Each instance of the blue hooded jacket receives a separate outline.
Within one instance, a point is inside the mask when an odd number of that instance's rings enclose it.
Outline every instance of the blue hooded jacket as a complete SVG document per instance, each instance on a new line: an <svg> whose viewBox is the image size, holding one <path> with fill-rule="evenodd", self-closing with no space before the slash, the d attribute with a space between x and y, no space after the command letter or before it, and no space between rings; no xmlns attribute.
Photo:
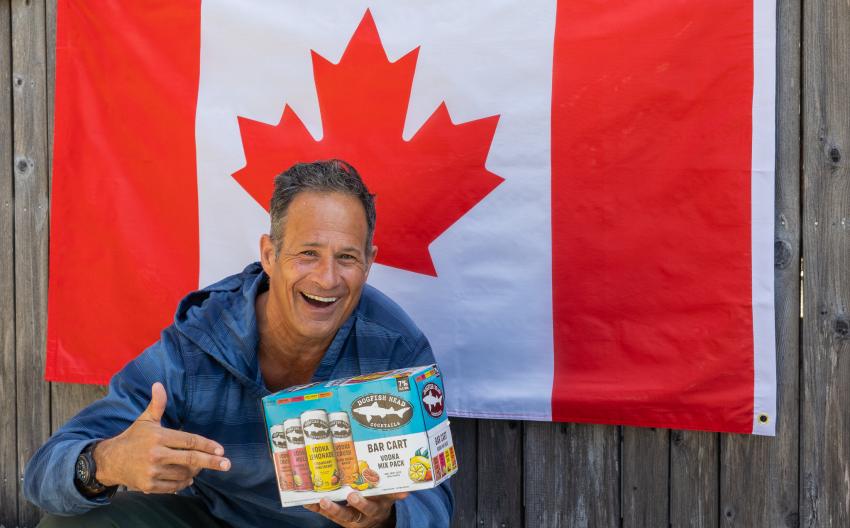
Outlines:
<svg viewBox="0 0 850 528"><path fill-rule="evenodd" d="M27 499L48 512L72 516L109 502L104 498L88 499L80 494L73 483L75 462L80 452L94 440L110 438L122 432L149 406L151 385L158 380L164 384L168 399L161 425L193 433L220 442L232 464L228 472L201 470L190 487L179 493L200 497L215 516L235 526L313 527L334 526L332 522L302 507L281 508L259 399L269 394L260 372L257 354L259 339L255 310L255 297L268 288L268 278L256 262L241 272L182 299L173 324L162 332L161 339L112 377L107 396L84 409L53 435L35 454L25 469L24 490ZM398 305L374 288L366 284L357 307L338 332L313 376L313 382L435 362L428 340ZM396 504L397 527L446 527L450 522L454 501L447 481L434 489L418 491Z"/></svg>

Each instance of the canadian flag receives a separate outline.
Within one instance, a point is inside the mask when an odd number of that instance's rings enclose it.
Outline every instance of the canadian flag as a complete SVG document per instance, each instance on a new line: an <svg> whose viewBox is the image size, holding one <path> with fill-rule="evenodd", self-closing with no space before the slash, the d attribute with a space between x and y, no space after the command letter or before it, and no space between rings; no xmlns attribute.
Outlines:
<svg viewBox="0 0 850 528"><path fill-rule="evenodd" d="M47 380L101 383L155 340L184 294L238 271L258 257L258 238L269 229L267 212L273 177L294 162L341 157L356 166L377 198L379 254L368 280L403 306L428 336L447 381L446 409L455 416L589 422L774 434L776 406L773 294L775 7L773 2L642 0L611 3L584 1L226 1L95 4L58 0L54 176L51 221Z"/></svg>

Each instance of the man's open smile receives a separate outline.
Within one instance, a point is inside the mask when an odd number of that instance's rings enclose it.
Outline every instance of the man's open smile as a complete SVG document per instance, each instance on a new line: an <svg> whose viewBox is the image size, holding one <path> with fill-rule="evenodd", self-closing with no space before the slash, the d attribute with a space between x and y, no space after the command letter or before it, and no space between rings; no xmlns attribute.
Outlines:
<svg viewBox="0 0 850 528"><path fill-rule="evenodd" d="M300 292L302 297L306 302L312 306L319 308L324 308L329 307L339 300L339 297L325 297L314 295L309 294L304 292Z"/></svg>

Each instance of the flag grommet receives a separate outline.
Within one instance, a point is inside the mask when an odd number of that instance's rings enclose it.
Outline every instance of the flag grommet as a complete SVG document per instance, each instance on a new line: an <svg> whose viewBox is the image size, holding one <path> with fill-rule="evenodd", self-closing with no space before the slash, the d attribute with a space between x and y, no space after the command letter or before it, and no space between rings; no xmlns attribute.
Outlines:
<svg viewBox="0 0 850 528"><path fill-rule="evenodd" d="M769 423L769 418L768 414L764 413L760 413L758 416L758 420L760 424L765 424Z"/></svg>

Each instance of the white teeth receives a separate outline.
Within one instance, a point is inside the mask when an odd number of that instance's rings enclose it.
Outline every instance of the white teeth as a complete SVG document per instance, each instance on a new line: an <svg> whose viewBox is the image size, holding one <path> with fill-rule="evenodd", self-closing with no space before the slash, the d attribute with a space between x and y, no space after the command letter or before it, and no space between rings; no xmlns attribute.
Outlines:
<svg viewBox="0 0 850 528"><path fill-rule="evenodd" d="M305 293L302 292L303 295L308 298L317 301L326 303L330 303L334 302L339 298L335 297L323 297L312 295Z"/></svg>

